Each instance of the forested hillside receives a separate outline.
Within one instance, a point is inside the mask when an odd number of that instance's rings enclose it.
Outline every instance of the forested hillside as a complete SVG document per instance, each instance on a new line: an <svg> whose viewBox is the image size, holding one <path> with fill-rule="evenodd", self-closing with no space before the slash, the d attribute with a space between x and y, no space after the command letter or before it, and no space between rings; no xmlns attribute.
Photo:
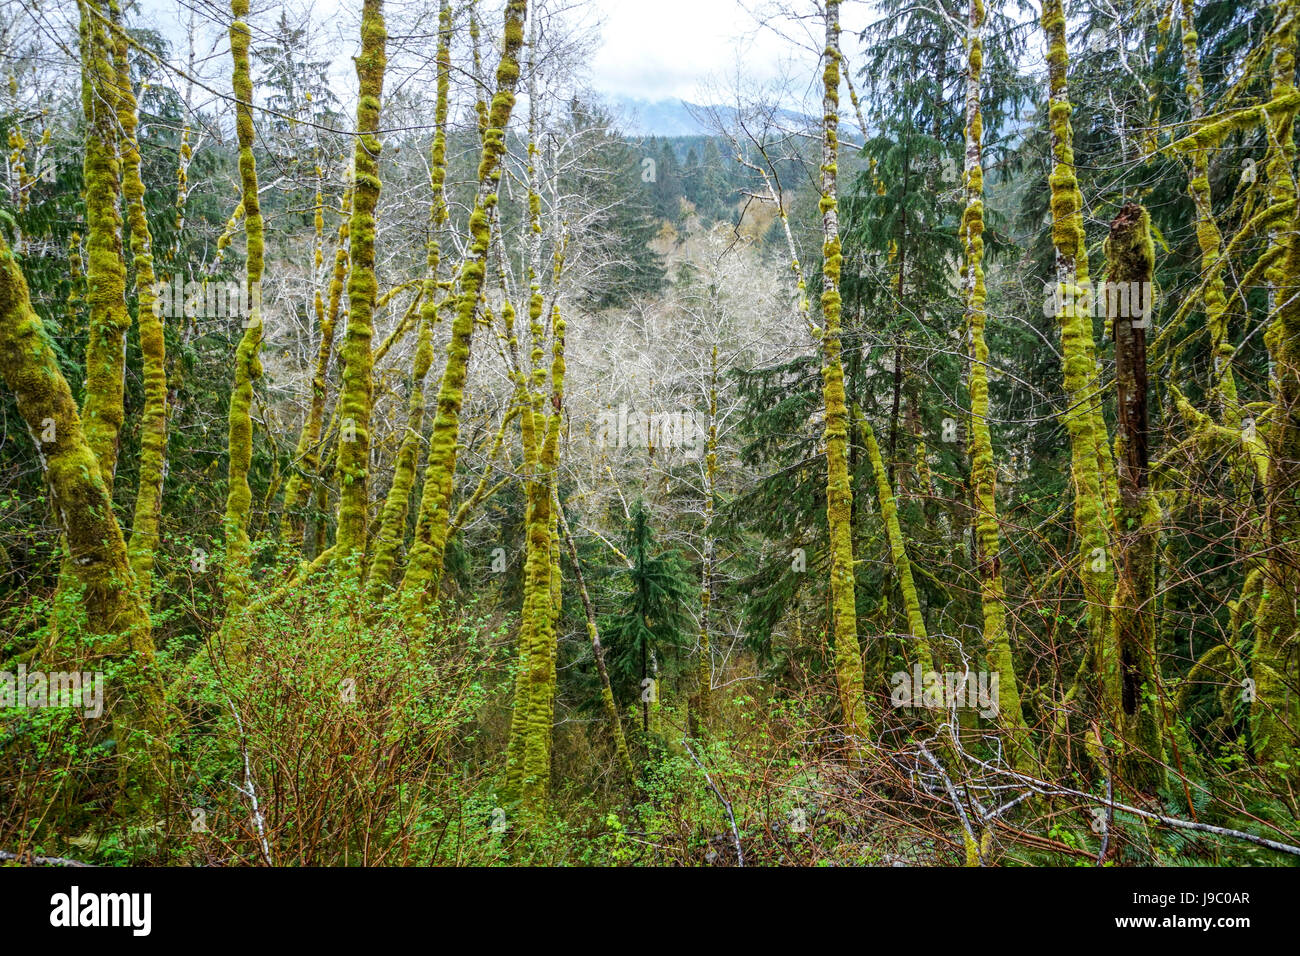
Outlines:
<svg viewBox="0 0 1300 956"><path fill-rule="evenodd" d="M0 8L0 621L0 860L184 866L525 865L1292 866L1300 855L1300 214L1297 198L1297 0L817 1L736 7L790 49L782 83L750 77L743 59L690 110L705 136L634 136L589 73L600 0L345 0L329 6L213 0L10 0Z"/></svg>

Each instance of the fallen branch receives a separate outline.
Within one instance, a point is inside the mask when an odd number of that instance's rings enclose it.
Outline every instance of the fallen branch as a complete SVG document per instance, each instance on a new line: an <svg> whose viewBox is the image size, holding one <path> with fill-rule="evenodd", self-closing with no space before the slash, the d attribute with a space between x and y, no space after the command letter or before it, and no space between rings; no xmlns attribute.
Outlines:
<svg viewBox="0 0 1300 956"><path fill-rule="evenodd" d="M686 737L683 736L682 741L683 747L690 758L696 765L704 776L709 787L722 804L728 817L737 854L738 866L744 867L743 853L731 802L726 799L714 783L707 770L693 752Z"/></svg>
<svg viewBox="0 0 1300 956"><path fill-rule="evenodd" d="M14 862L21 865L36 866L71 867L91 867L94 865L67 858L38 856L33 856L29 854L18 854L8 851L0 850L0 862Z"/></svg>

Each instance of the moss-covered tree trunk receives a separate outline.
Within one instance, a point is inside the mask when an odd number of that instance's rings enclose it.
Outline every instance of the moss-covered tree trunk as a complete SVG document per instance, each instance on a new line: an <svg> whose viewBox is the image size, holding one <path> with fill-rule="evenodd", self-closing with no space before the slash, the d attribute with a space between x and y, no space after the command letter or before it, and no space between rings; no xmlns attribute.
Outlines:
<svg viewBox="0 0 1300 956"><path fill-rule="evenodd" d="M1255 694L1251 709L1251 736L1256 758L1270 772L1294 780L1300 723L1300 659L1296 602L1300 587L1297 559L1296 527L1300 525L1300 216L1297 212L1289 222L1271 230L1269 246L1280 246L1284 254L1266 272L1270 313L1275 317L1266 336L1273 370L1272 385L1274 403L1268 437L1269 466L1265 522L1266 554L1263 590L1256 617L1252 672ZM1295 107L1267 114L1272 157L1268 167L1270 205L1295 202ZM1272 98L1274 103L1295 94L1296 3L1281 4L1270 41L1272 60Z"/></svg>
<svg viewBox="0 0 1300 956"><path fill-rule="evenodd" d="M402 584L403 596L420 610L435 596L442 575L455 474L461 410L475 323L480 310L490 242L490 217L496 204L507 125L514 107L527 1L511 0L506 6L503 50L496 77L496 91L492 101L478 169L478 188L469 221L470 241L468 257L461 267L455 314L441 380L414 540Z"/></svg>
<svg viewBox="0 0 1300 956"><path fill-rule="evenodd" d="M825 6L825 45L823 53L823 110L820 208L823 222L822 367L827 472L827 513L831 562L830 577L835 665L842 724L855 749L865 744L869 728L865 705L861 653L857 634L854 561L852 533L852 490L848 465L848 411L841 354L841 296L839 287L842 257L838 223L837 183L840 56L839 0L828 0Z"/></svg>
<svg viewBox="0 0 1300 956"><path fill-rule="evenodd" d="M520 793L523 787L524 757L527 748L529 707L533 669L531 665L534 653L533 630L538 617L535 606L539 593L530 575L529 559L532 553L532 540L528 534L534 523L535 484L540 454L538 431L527 375L521 367L518 373L515 394L519 415L525 484L523 597L518 636L518 668L516 675L510 734L507 747L507 787L513 793ZM513 343L513 307L506 301L501 312L507 336Z"/></svg>
<svg viewBox="0 0 1300 956"><path fill-rule="evenodd" d="M1072 296L1074 315L1085 320L1079 331L1077 346L1086 353L1092 390L1080 396L1086 400L1083 407L1092 420L1089 437L1096 457L1106 521L1113 521L1118 496L1114 460L1099 390L1102 371L1098 363L1092 325L1093 301L1081 195L1074 166L1072 112L1067 80L1069 63L1062 0L1045 0L1042 10L1042 22L1048 43L1049 129L1053 160L1053 171L1050 178L1053 239L1056 250L1057 279Z"/></svg>
<svg viewBox="0 0 1300 956"><path fill-rule="evenodd" d="M1006 619L1006 594L1002 576L1000 533L996 499L997 471L991 439L988 365L990 354L986 341L986 289L983 265L984 229L981 91L985 10L982 0L971 0L968 12L965 147L964 177L966 204L960 229L965 253L963 284L965 296L965 319L970 342L969 389L970 405L969 440L972 494L975 508L975 541L980 587L984 650L989 668L999 676L998 722L1006 738L1010 762L1021 771L1031 771L1035 762L1033 747L1023 713Z"/></svg>
<svg viewBox="0 0 1300 956"><path fill-rule="evenodd" d="M528 628L528 676L527 707L523 728L522 797L526 805L540 809L549 797L552 732L556 675L556 622L558 606L558 574L555 565L553 500L558 462L559 427L564 395L564 346L565 324L557 306L553 315L553 337L551 375L553 413L537 420L544 430L537 470L529 485L529 510L525 563L526 612L531 618Z"/></svg>
<svg viewBox="0 0 1300 956"><path fill-rule="evenodd" d="M1117 574L1112 614L1113 642L1120 661L1121 692L1120 697L1121 774L1127 785L1153 792L1164 783L1164 726L1155 641L1155 594L1156 548L1160 510L1149 483L1149 428L1146 330L1152 313L1141 309L1151 298L1139 292L1153 283L1155 257L1149 215L1140 205L1125 205L1112 223L1106 245L1108 290L1107 312L1115 342L1117 403L1116 457L1120 497L1119 525L1115 554ZM1129 290L1138 294L1121 295L1118 290Z"/></svg>
<svg viewBox="0 0 1300 956"><path fill-rule="evenodd" d="M119 663L106 692L106 705L119 758L119 788L123 804L142 804L156 781L166 773L160 752L165 734L165 707L161 684L156 672L149 614L130 567L123 535L113 513L109 492L84 431L73 397L41 321L31 306L28 286L13 253L0 235L0 376L16 397L18 409L34 441L50 495L50 502L66 541L66 571L84 609L87 634L101 639L80 647L57 648L47 666L71 664L81 670L102 670L109 661Z"/></svg>
<svg viewBox="0 0 1300 956"><path fill-rule="evenodd" d="M125 339L131 322L125 296L126 271L123 250L121 204L121 166L118 156L118 79L113 63L114 46L106 28L107 16L103 0L80 0L81 21L82 101L86 127L83 155L83 185L87 230L86 282L89 330L85 364L85 388L82 411L86 440L95 456L111 497L124 414Z"/></svg>
<svg viewBox="0 0 1300 956"><path fill-rule="evenodd" d="M235 353L235 372L228 413L228 485L225 517L226 555L224 573L224 593L228 613L245 604L251 556L248 528L251 499L249 476L252 454L252 407L254 383L263 373L259 353L262 336L261 289L264 259L264 232L254 155L253 92L249 51L252 33L244 18L249 14L249 0L232 0L233 19L230 29L240 180L246 239L246 288L248 312L243 318L244 330Z"/></svg>
<svg viewBox="0 0 1300 956"><path fill-rule="evenodd" d="M375 273L375 211L380 194L379 157L382 147L378 135L385 70L387 34L383 14L383 0L364 0L361 22L361 55L355 60L359 86L353 167L355 180L350 229L350 272L347 285L349 308L345 333L340 355L344 370L339 399L340 435L338 462L340 494L335 545L337 561L355 560L355 573L361 574L366 550L369 515L369 488L370 424L372 408L373 316L377 288Z"/></svg>
<svg viewBox="0 0 1300 956"><path fill-rule="evenodd" d="M924 673L933 669L934 658L899 520L897 505L883 457L873 430L860 409L855 406L854 412L876 481L877 494L892 561L904 600L909 632L915 643L910 649Z"/></svg>
<svg viewBox="0 0 1300 956"><path fill-rule="evenodd" d="M518 378L521 394L521 432L525 447L526 521L524 571L524 612L521 622L521 680L517 683L511 745L508 751L509 774L515 778L525 805L536 811L548 800L555 686L556 630L560 599L555 510L559 427L564 395L564 322L557 303L552 311L551 412L545 404L546 369L544 364L546 331L543 321L544 301L540 277L543 228L541 218L536 75L537 17L530 21L529 54L528 182L529 262L529 335L532 345L526 371L521 365ZM553 272L557 293L563 260L563 243L557 247Z"/></svg>
<svg viewBox="0 0 1300 956"><path fill-rule="evenodd" d="M404 539L411 495L421 447L425 400L425 382L433 361L432 329L437 317L438 273L441 259L440 234L449 217L444 188L446 173L446 129L451 62L452 16L448 0L440 4L435 113L435 133L431 148L430 169L432 200L430 215L431 233L426 256L427 271L420 310L419 338L414 361L406 429L400 446L392 482L383 507L367 584L372 601L379 599L390 584L398 550Z"/></svg>
<svg viewBox="0 0 1300 956"><path fill-rule="evenodd" d="M1209 177L1210 147L1203 145L1191 150L1188 189L1196 210L1196 236L1201 255L1201 273L1209 277L1203 295L1206 326L1209 334L1213 362L1211 392L1215 403L1222 411L1224 423L1235 428L1240 418L1235 378L1231 367L1232 345L1228 338L1225 284L1217 263L1222 254L1222 237L1213 213ZM1188 98L1192 123L1197 125L1205 116L1204 91L1200 68L1198 37L1196 29L1193 0L1179 0L1181 38L1184 70L1184 87Z"/></svg>
<svg viewBox="0 0 1300 956"><path fill-rule="evenodd" d="M1070 439L1074 526L1078 547L1077 564L1087 607L1089 642L1087 668L1093 678L1083 686L1096 690L1101 711L1113 720L1118 713L1119 669L1110 634L1109 615L1114 579L1108 532L1110 510L1102 463L1111 457L1096 387L1096 364L1081 197L1075 172L1072 142L1071 109L1066 82L1068 66L1064 14L1060 0L1044 0L1041 20L1048 44L1049 107L1050 133L1054 166L1049 180L1053 243L1056 251L1058 318L1061 328L1066 399L1065 426Z"/></svg>
<svg viewBox="0 0 1300 956"><path fill-rule="evenodd" d="M128 550L130 560L143 601L148 606L153 589L153 570L158 547L167 443L167 362L162 311L158 306L154 290L155 280L153 245L144 202L145 188L141 174L141 157L137 134L138 108L131 81L128 38L122 26L118 4L111 3L117 84L118 125L121 132L121 156L124 194L130 231L130 245L133 256L144 391L144 406L140 423L140 446L139 478Z"/></svg>
<svg viewBox="0 0 1300 956"><path fill-rule="evenodd" d="M522 788L524 757L528 741L527 724L531 693L533 644L532 632L536 616L534 606L539 594L529 578L528 560L532 546L528 531L532 526L536 475L539 467L541 438L539 434L537 405L534 401L531 361L527 367L519 354L518 338L515 329L515 309L507 298L502 304L501 317L511 363L511 376L514 383L514 405L519 417L525 487L524 517L525 537L523 604L518 633L518 659L510 733L507 751L507 785L511 792L518 793ZM538 310L535 322L540 318L540 290L535 289L530 297L530 309Z"/></svg>

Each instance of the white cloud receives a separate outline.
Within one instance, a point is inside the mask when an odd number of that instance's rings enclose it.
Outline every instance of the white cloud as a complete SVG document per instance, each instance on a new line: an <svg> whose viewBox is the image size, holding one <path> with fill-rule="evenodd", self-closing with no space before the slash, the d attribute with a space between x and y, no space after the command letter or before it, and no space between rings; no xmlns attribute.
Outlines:
<svg viewBox="0 0 1300 956"><path fill-rule="evenodd" d="M657 0L651 4L641 0L595 0L603 20L601 47L592 62L592 84L602 92L651 100L670 98L698 99L699 85L711 75L729 72L735 61L738 39L747 34L751 56L778 59L781 53L781 43L770 32L759 33L751 16L734 0Z"/></svg>
<svg viewBox="0 0 1300 956"><path fill-rule="evenodd" d="M730 86L738 70L746 79L768 84L784 76L794 77L792 97L820 99L820 78L816 65L823 38L821 22L809 0L591 0L602 22L600 46L591 63L591 84L602 93L647 100L682 99L694 102L710 102L710 88ZM870 3L846 4L842 11L843 48L852 61L858 49L856 33L865 22ZM798 20L775 12L784 5L802 14Z"/></svg>
<svg viewBox="0 0 1300 956"><path fill-rule="evenodd" d="M602 94L653 101L672 99L707 102L710 85L729 86L738 69L748 79L768 83L785 73L796 78L795 98L820 97L816 58L821 45L820 24L812 0L588 0L578 18L599 21L600 40L588 64L591 86ZM361 0L286 0L293 17L310 8L332 62L331 76L339 83L340 98L348 103L347 88L354 82L350 57L355 53L355 30ZM173 59L182 63L186 24L193 9L199 11L197 20L205 53L212 39L221 50L229 14L224 2L215 3L215 14L192 0L140 0L140 20L160 29L174 44ZM842 8L843 44L851 59L857 46L855 33L870 6L866 3L851 3ZM256 42L272 29L281 5L273 0L254 0L253 24ZM390 8L395 25L407 19L423 0L394 0ZM784 18L773 12L784 4L805 15L799 20ZM228 68L218 55L215 72L220 75ZM486 8L495 11L500 4L489 2Z"/></svg>

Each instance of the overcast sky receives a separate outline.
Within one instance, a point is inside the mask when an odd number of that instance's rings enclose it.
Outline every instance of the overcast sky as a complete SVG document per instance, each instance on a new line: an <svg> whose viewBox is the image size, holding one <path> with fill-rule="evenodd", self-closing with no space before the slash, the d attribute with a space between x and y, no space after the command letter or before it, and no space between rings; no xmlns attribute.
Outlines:
<svg viewBox="0 0 1300 956"><path fill-rule="evenodd" d="M710 85L734 76L738 65L748 77L770 83L785 74L796 78L794 97L817 93L816 51L821 45L818 20L784 20L771 13L780 0L586 0L582 21L598 25L599 41L589 65L591 85L598 93L653 101L678 98L707 103ZM183 62L186 26L192 10L197 11L197 22L213 36L229 19L228 5L197 0L141 0L139 19L161 29L173 44L173 60ZM341 98L348 101L347 86L355 83L351 57L356 53L360 0L311 0L313 23L322 24L334 62L334 73L345 85ZM842 15L845 53L852 57L857 48L855 33L868 17L868 3L847 3ZM255 34L274 25L281 4L272 0L254 0L251 20ZM395 0L391 5L394 19L417 3L424 9L436 9L436 0ZM788 0L788 6L813 12L811 0ZM287 0L290 11L301 10L309 0ZM229 59L224 41L216 63Z"/></svg>
<svg viewBox="0 0 1300 956"><path fill-rule="evenodd" d="M700 101L703 87L710 78L734 74L738 61L747 74L769 80L779 75L784 67L808 61L812 54L757 22L765 14L759 3L725 0L591 0L603 16L600 50L592 62L592 84L602 92L651 100L674 98ZM807 30L798 24L763 18L801 42L808 42Z"/></svg>

